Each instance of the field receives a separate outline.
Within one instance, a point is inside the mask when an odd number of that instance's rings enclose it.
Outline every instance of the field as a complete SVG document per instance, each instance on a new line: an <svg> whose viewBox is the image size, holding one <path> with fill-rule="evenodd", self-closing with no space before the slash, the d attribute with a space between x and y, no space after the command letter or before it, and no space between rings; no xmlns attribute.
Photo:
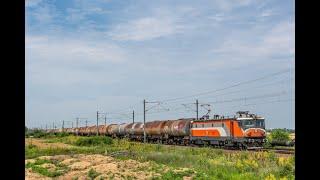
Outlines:
<svg viewBox="0 0 320 180"><path fill-rule="evenodd" d="M152 144L144 144L130 141L123 139L119 140L106 137L83 137L69 136L59 137L51 136L53 137L31 138L26 138L25 154L26 158L26 179L50 179L54 178L61 179L220 179L294 179L295 167L294 155L281 155L269 152L228 151L206 147L201 148Z"/></svg>

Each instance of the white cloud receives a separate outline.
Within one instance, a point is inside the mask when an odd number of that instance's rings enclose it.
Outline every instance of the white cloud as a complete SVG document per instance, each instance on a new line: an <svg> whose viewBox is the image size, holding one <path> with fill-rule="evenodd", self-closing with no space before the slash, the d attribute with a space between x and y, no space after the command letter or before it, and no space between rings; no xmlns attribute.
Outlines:
<svg viewBox="0 0 320 180"><path fill-rule="evenodd" d="M51 11L49 7L47 6L43 6L45 7L41 7L36 11L38 12L34 14L35 19L36 19L41 22L48 22L52 21L52 20L54 16L50 11Z"/></svg>
<svg viewBox="0 0 320 180"><path fill-rule="evenodd" d="M277 14L278 14L275 10L269 9L268 10L262 11L263 12L259 15L262 17L268 17L273 16Z"/></svg>
<svg viewBox="0 0 320 180"><path fill-rule="evenodd" d="M102 16L108 13L110 13L110 11L103 9L99 7L80 7L78 8L68 8L67 11L66 20L70 22L76 23L83 20L86 20L87 17L86 16L93 14L99 15L103 15Z"/></svg>
<svg viewBox="0 0 320 180"><path fill-rule="evenodd" d="M271 57L285 57L294 56L294 23L282 22L273 27L270 31L263 34L261 38L261 32L253 32L252 30L250 34L244 33L236 34L236 33L229 36L220 47L216 48L211 52L219 57L223 57L223 59L228 59L226 63L220 62L221 63L215 62L220 65L227 64L232 64L230 61L238 59L238 63L246 64L245 63L257 61L270 58Z"/></svg>
<svg viewBox="0 0 320 180"><path fill-rule="evenodd" d="M92 63L99 62L105 62L118 63L123 62L126 58L126 56L122 49L113 44L102 42L91 42L87 40L82 40L63 38L56 38L45 36L26 36L26 44L27 52L32 53L39 57L43 59L55 59L55 61L84 61Z"/></svg>
<svg viewBox="0 0 320 180"><path fill-rule="evenodd" d="M131 20L125 23L121 23L114 27L108 34L112 38L118 40L128 40L137 41L150 40L156 38L164 37L176 34L182 32L184 26L179 21L179 14L175 13L172 13L168 11L162 11L158 8L154 10L153 15L136 19ZM190 11L192 9L188 8L186 9L182 9L181 12Z"/></svg>
<svg viewBox="0 0 320 180"><path fill-rule="evenodd" d="M222 0L217 0L219 1L214 1L214 3L220 10L225 11L230 11L234 9L235 8L240 7L247 6L255 2L254 0L230 0L226 1Z"/></svg>
<svg viewBox="0 0 320 180"><path fill-rule="evenodd" d="M34 18L35 22L33 22L39 26L43 26L48 25L52 26L55 20L57 20L61 15L60 13L53 4L45 3L40 5L38 4L33 6L37 6L35 8L26 12L27 16L27 18L31 18L30 17Z"/></svg>
<svg viewBox="0 0 320 180"><path fill-rule="evenodd" d="M168 36L181 32L183 28L183 26L178 23L175 19L168 16L169 17L163 17L159 16L161 17L146 17L135 20L133 20L127 23L116 26L109 34L113 39L120 40L130 40L137 41L150 40L156 38Z"/></svg>
<svg viewBox="0 0 320 180"><path fill-rule="evenodd" d="M226 18L223 14L219 13L221 14L216 14L212 16L209 16L208 18L218 22L224 21Z"/></svg>
<svg viewBox="0 0 320 180"><path fill-rule="evenodd" d="M92 42L85 40L66 38L57 38L45 36L26 36L26 59L27 77L33 84L45 84L46 86L67 87L73 84L108 84L122 80L122 72L114 72L111 67L116 64L120 65L127 60L127 55L122 49L112 44L104 42ZM104 67L108 67L112 70L105 71ZM113 78L114 74L118 78Z"/></svg>
<svg viewBox="0 0 320 180"><path fill-rule="evenodd" d="M282 51L284 54L293 55L295 54L295 23L287 22L282 22L277 25L265 36L261 46L263 48L265 47L264 52L269 53L276 53L281 54Z"/></svg>
<svg viewBox="0 0 320 180"><path fill-rule="evenodd" d="M38 5L38 4L42 2L42 0L26 0L25 3L27 7L34 7Z"/></svg>

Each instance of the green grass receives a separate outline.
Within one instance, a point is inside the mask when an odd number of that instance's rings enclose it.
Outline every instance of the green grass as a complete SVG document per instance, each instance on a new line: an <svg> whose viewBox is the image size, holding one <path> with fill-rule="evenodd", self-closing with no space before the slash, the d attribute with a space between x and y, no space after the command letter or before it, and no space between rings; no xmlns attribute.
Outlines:
<svg viewBox="0 0 320 180"><path fill-rule="evenodd" d="M192 176L196 179L264 179L267 177L294 179L295 169L295 165L294 156L287 158L279 158L272 152L258 152L254 153L250 152L228 153L220 149L215 149L207 147L203 148L197 148L178 146L169 146L154 144L146 144L128 141L124 139L120 140L116 139L109 143L100 143L106 141L99 139L97 143L89 137L83 137L70 136L66 137L49 139L53 142L61 142L74 145L82 141L79 145L68 148L42 149L35 147L26 147L26 158L33 158L45 155L70 154L111 154L115 152L126 152L114 155L114 157L120 160L129 159L133 159L142 162L151 162L155 164L148 171L156 172L161 174L161 179L181 179L185 176ZM189 168L182 172L173 171L180 168ZM164 166L170 169L165 171Z"/></svg>
<svg viewBox="0 0 320 180"><path fill-rule="evenodd" d="M98 146L109 145L113 143L113 139L109 137L97 136L85 137L70 135L68 136L59 136L46 138L46 143L55 143L59 142L72 145L79 146Z"/></svg>
<svg viewBox="0 0 320 180"><path fill-rule="evenodd" d="M183 180L183 177L187 176L191 176L194 172L195 171L189 170L184 171L176 172L172 170L170 170L168 171L164 173L163 173L161 177L155 177L151 179L156 180L161 180L159 179L168 180L174 179L177 180Z"/></svg>
<svg viewBox="0 0 320 180"><path fill-rule="evenodd" d="M44 156L63 155L82 154L102 154L106 152L106 149L91 147L84 147L60 148L51 148L41 149L37 147L33 147L31 148L27 146L25 149L25 158L28 159L35 158L40 156Z"/></svg>
<svg viewBox="0 0 320 180"><path fill-rule="evenodd" d="M81 146L96 146L105 145L109 145L113 143L112 139L110 137L94 136L93 137L81 138L77 139L74 143L74 145Z"/></svg>
<svg viewBox="0 0 320 180"><path fill-rule="evenodd" d="M95 171L95 170L91 168L88 172L88 177L93 180L94 179L102 173L99 173Z"/></svg>
<svg viewBox="0 0 320 180"><path fill-rule="evenodd" d="M26 168L31 168L32 170L33 171L45 176L50 177L55 177L60 176L67 172L68 171L68 167L60 163L58 162L60 161L56 161L44 159L35 159L37 160L33 163L29 162L26 164ZM40 165L45 164L47 163L50 164L54 164L55 166L54 170L50 170L45 168Z"/></svg>

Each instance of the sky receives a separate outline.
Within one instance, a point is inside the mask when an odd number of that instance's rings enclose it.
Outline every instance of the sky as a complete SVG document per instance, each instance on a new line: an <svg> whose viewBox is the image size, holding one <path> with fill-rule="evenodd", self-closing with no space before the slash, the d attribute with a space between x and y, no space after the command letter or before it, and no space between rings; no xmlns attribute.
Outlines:
<svg viewBox="0 0 320 180"><path fill-rule="evenodd" d="M206 114L210 108L210 115L217 114L232 117L237 111L246 110L264 117L266 122L266 128L295 128L295 122L295 82L295 32L294 1L284 0L280 1L274 0L201 0L197 1L185 0L161 0L157 1L137 0L123 0L119 1L107 0L26 0L26 25L25 39L26 61L26 127L52 128L53 124L60 128L64 120L65 127L75 126L76 117L81 118L78 126L83 126L86 120L92 125L96 123L96 112L106 113L107 123L125 123L132 122L132 111L135 110L135 121L143 122L143 99L150 103L146 104L146 121L196 117L195 102L199 101L199 116ZM98 123L104 123L103 113Z"/></svg>

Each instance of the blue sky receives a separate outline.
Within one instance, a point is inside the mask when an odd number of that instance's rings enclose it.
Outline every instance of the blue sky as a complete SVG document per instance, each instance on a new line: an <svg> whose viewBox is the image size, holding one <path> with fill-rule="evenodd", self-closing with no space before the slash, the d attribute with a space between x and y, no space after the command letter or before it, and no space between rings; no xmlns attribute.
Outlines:
<svg viewBox="0 0 320 180"><path fill-rule="evenodd" d="M195 96L174 102L164 102L147 112L147 120L164 119L172 119L196 116L193 111L195 99L199 99L200 103L210 103L212 107L212 114L232 115L239 110L247 110L265 117L267 128L285 127L294 129L294 80L295 32L294 1L248 0L173 1L150 1L74 0L65 1L61 0L26 0L26 125L30 127L50 127L54 121L60 128L62 120L66 120L66 126L70 126L76 117L84 117L94 124L97 110L107 112L107 119L109 123L129 122L133 108L137 114L136 121L142 121L142 100L155 101L186 96L217 89L284 70L289 69L289 72L251 83L202 96ZM202 116L206 112L204 108L200 108Z"/></svg>

